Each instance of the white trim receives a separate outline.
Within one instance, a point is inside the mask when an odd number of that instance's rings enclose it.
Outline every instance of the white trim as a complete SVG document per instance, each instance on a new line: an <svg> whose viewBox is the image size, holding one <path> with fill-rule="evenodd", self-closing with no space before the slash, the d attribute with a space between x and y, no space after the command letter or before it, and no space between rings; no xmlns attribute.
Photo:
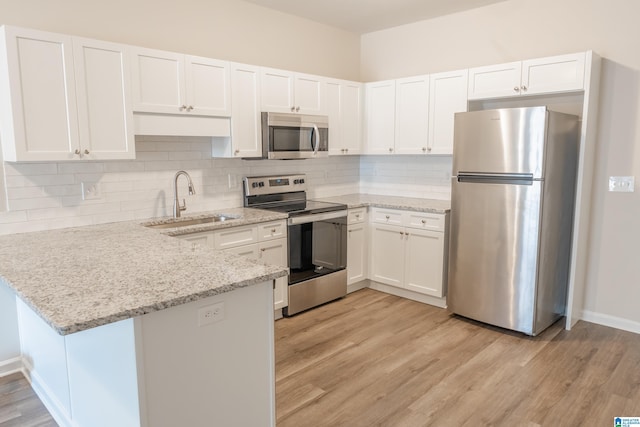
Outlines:
<svg viewBox="0 0 640 427"><path fill-rule="evenodd" d="M408 290L403 288L399 288L392 286L369 280L369 288L404 298L446 309L447 307L446 298L437 298Z"/></svg>
<svg viewBox="0 0 640 427"><path fill-rule="evenodd" d="M51 391L44 381L40 377L30 364L26 360L23 362L24 366L22 372L30 384L33 390L56 422L61 427L77 427L69 417L69 415L62 405Z"/></svg>
<svg viewBox="0 0 640 427"><path fill-rule="evenodd" d="M14 373L23 371L23 362L22 357L16 357L4 361L0 361L0 378Z"/></svg>
<svg viewBox="0 0 640 427"><path fill-rule="evenodd" d="M582 313L582 320L589 322L598 324L635 333L640 335L640 322L630 320L615 316L584 310Z"/></svg>
<svg viewBox="0 0 640 427"><path fill-rule="evenodd" d="M348 284L347 289L347 294L369 287L369 283L368 279L364 279L356 283Z"/></svg>

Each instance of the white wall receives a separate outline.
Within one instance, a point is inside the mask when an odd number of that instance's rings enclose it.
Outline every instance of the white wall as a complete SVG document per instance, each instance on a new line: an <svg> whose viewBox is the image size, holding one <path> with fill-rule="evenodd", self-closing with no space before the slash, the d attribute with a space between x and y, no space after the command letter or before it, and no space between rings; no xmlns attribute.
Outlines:
<svg viewBox="0 0 640 427"><path fill-rule="evenodd" d="M639 81L640 59L640 27L637 22L640 11L640 2L633 0L511 0L478 9L364 35L362 39L361 73L365 81L370 81L512 61L592 49L605 58L602 75L597 154L595 169L589 256L589 268L585 306L587 319L640 330L640 311L637 306L640 296L640 265L637 261L637 246L640 239L640 192L626 194L606 192L609 175L633 175L640 178L640 85Z"/></svg>
<svg viewBox="0 0 640 427"><path fill-rule="evenodd" d="M65 0L61 1L41 0L0 0L0 24L9 24L62 33L216 58L354 80L359 78L359 39L357 35L265 8L240 0L190 0L186 1L164 0Z"/></svg>

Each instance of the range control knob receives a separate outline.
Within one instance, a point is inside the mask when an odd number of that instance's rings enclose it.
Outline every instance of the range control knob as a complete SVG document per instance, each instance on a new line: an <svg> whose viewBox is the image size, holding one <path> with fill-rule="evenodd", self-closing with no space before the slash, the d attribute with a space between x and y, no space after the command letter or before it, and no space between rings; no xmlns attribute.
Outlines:
<svg viewBox="0 0 640 427"><path fill-rule="evenodd" d="M300 180L298 179L294 179L293 183L295 184L299 184L300 182Z"/></svg>
<svg viewBox="0 0 640 427"><path fill-rule="evenodd" d="M252 185L253 188L257 188L258 187L258 183L257 182L253 182Z"/></svg>
<svg viewBox="0 0 640 427"><path fill-rule="evenodd" d="M264 182L259 182L258 186L259 184L259 187L264 187Z"/></svg>
<svg viewBox="0 0 640 427"><path fill-rule="evenodd" d="M304 179L300 179L299 182L300 184L304 184L305 182L305 180Z"/></svg>

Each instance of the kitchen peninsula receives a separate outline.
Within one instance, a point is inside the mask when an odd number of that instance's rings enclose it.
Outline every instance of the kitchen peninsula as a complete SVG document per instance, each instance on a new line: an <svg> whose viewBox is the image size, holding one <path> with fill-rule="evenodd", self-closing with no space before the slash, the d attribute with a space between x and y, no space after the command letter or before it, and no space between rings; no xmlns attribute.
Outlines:
<svg viewBox="0 0 640 427"><path fill-rule="evenodd" d="M9 287L16 293L21 342L25 367L34 387L60 425L87 426L172 426L237 425L274 426L273 280L288 274L284 267L262 265L240 257L174 238L133 221L0 236L0 285ZM231 220L205 226L212 229L281 219L281 214L241 209L229 209Z"/></svg>

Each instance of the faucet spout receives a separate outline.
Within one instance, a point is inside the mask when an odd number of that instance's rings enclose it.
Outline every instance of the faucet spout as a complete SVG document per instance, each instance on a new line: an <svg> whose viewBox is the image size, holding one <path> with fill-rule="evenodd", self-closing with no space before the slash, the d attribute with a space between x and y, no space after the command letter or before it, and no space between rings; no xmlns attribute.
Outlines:
<svg viewBox="0 0 640 427"><path fill-rule="evenodd" d="M182 211L186 210L186 202L183 198L182 205L179 200L177 184L179 176L183 175L187 178L188 184L188 192L190 196L196 194L195 188L193 184L192 180L189 174L185 170L180 170L175 174L174 179L174 195L173 214L174 218L179 218Z"/></svg>

